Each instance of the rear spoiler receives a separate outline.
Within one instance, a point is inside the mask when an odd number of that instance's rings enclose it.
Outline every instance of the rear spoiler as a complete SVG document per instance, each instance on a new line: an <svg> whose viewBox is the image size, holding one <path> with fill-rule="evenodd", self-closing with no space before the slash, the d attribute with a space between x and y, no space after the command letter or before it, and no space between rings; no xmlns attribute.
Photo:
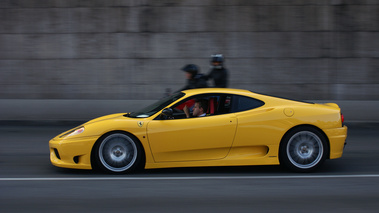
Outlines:
<svg viewBox="0 0 379 213"><path fill-rule="evenodd" d="M338 108L339 110L339 106L335 103L324 103L323 105L329 106L334 108Z"/></svg>

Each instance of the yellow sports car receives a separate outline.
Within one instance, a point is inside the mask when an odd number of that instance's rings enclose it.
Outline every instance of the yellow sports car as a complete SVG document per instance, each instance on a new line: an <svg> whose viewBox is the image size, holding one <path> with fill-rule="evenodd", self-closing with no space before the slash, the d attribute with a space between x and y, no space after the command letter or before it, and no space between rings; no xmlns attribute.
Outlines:
<svg viewBox="0 0 379 213"><path fill-rule="evenodd" d="M179 167L229 166L254 165L274 165L281 164L294 171L301 172L308 172L317 168L327 159L341 158L347 135L347 128L343 123L344 119L337 104L332 103L320 104L291 100L254 93L246 90L208 88L188 90L176 93L136 112L114 114L97 118L57 136L49 141L50 153L50 158L53 165L60 167L79 169L93 169L98 168L110 173L123 173L130 172L138 168L152 169L156 168Z"/></svg>

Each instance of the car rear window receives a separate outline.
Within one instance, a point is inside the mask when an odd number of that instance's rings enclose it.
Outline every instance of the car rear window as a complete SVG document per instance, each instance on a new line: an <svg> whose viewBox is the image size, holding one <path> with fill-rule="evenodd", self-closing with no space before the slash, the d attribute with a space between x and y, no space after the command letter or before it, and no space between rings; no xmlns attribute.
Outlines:
<svg viewBox="0 0 379 213"><path fill-rule="evenodd" d="M263 101L248 97L237 95L235 95L232 100L232 103L231 112L239 112L254 109L264 105L265 104Z"/></svg>

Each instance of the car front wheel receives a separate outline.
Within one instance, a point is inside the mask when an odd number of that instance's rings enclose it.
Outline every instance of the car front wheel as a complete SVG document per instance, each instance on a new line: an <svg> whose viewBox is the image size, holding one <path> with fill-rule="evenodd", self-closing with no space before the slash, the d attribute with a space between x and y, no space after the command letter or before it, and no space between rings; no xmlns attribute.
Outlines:
<svg viewBox="0 0 379 213"><path fill-rule="evenodd" d="M324 135L317 130L311 127L301 127L293 130L288 133L284 138L281 144L280 149L280 163L284 165L291 170L298 172L308 172L312 171L321 165L325 160L329 152L329 149Z"/></svg>
<svg viewBox="0 0 379 213"><path fill-rule="evenodd" d="M140 144L132 137L126 134L122 133L112 133L101 138L96 145L95 152L95 156L96 164L103 170L107 172L116 173L124 173L133 171L140 164L142 157L142 149Z"/></svg>

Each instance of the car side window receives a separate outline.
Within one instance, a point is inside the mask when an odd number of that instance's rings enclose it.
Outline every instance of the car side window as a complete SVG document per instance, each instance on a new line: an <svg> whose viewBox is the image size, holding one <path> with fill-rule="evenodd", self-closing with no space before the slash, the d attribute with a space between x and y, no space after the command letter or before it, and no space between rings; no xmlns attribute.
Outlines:
<svg viewBox="0 0 379 213"><path fill-rule="evenodd" d="M264 102L253 98L239 95L225 94L200 94L202 95L197 95L187 98L171 107L173 113L171 119L185 119L187 118L184 112L184 105L188 108L190 113L192 114L192 110L196 100L203 99L208 100L208 108L206 112L206 116L213 116L244 111L253 109L264 105ZM158 120L162 119L159 115L156 119Z"/></svg>
<svg viewBox="0 0 379 213"><path fill-rule="evenodd" d="M185 107L186 105L190 112L190 114L192 114L194 105L197 99L198 100L202 100L200 99L206 100L208 105L206 111L206 116L211 116L215 115L220 114L218 110L219 109L220 101L225 99L223 94L200 94L202 95L198 95L190 97L178 103L171 107L173 111L173 118L176 119L181 119L186 118L186 116L184 112L184 105Z"/></svg>
<svg viewBox="0 0 379 213"><path fill-rule="evenodd" d="M231 111L232 113L244 111L254 109L264 105L264 102L250 97L242 96L238 95L234 95L232 98L231 105Z"/></svg>

